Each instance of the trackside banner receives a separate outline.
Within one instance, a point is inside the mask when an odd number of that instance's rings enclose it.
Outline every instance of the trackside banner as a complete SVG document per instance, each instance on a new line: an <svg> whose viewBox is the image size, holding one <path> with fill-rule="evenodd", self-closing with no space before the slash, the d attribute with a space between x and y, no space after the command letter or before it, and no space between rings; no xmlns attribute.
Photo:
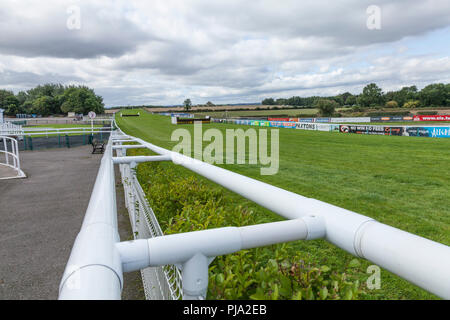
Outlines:
<svg viewBox="0 0 450 320"><path fill-rule="evenodd" d="M331 118L330 121L332 123L349 123L353 122L358 123L369 123L371 122L371 118L369 117L348 117L346 118Z"/></svg>
<svg viewBox="0 0 450 320"><path fill-rule="evenodd" d="M450 115L420 115L418 116L414 116L414 121L450 121Z"/></svg>

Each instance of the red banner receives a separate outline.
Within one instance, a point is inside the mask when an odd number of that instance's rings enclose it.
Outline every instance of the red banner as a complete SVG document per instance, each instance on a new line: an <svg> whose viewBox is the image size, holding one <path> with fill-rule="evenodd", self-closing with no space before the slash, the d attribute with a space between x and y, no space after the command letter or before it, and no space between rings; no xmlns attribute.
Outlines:
<svg viewBox="0 0 450 320"><path fill-rule="evenodd" d="M268 121L284 121L289 122L289 118L268 118Z"/></svg>
<svg viewBox="0 0 450 320"><path fill-rule="evenodd" d="M450 121L450 115L420 115L418 116L414 116L414 121Z"/></svg>

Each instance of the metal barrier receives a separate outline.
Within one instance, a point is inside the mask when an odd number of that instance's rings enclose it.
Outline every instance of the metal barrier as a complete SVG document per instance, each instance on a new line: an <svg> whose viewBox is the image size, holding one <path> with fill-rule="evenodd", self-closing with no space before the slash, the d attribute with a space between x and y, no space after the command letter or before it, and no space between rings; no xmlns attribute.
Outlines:
<svg viewBox="0 0 450 320"><path fill-rule="evenodd" d="M18 144L17 140L11 137L4 136L0 136L0 148L3 147L3 151L1 148L0 153L4 154L5 158L5 162L0 164L1 165L9 167L15 170L18 173L14 176L0 177L0 181L2 179L21 178L26 177L25 173L21 170L20 165L19 151Z"/></svg>
<svg viewBox="0 0 450 320"><path fill-rule="evenodd" d="M5 135L18 136L22 134L23 132L22 126L14 124L10 122L3 122L5 123L0 123L0 135Z"/></svg>
<svg viewBox="0 0 450 320"><path fill-rule="evenodd" d="M323 238L354 255L366 259L443 298L450 299L450 247L380 223L368 217L313 199L308 198L156 146L141 139L126 135L118 129L111 137L101 165L82 227L76 240L60 286L60 299L120 299L123 282L122 272L141 270L147 297L159 299L177 299L182 295L183 299L205 299L208 281L208 266L216 256L268 245L298 240L306 240ZM163 236L156 219L135 177L133 168L139 163L149 161L171 161L203 176L288 219L285 221L238 228L232 227ZM120 242L117 230L117 215L115 198L114 163L120 164L130 218L136 240ZM141 148L146 148L160 155L152 157L127 157L124 143L135 142ZM113 150L117 150L117 157L113 157Z"/></svg>

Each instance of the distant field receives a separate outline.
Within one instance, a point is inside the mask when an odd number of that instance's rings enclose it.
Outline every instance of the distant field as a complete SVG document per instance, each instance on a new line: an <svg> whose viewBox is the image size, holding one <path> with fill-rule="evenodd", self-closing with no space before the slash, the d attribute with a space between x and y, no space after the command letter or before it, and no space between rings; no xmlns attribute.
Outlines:
<svg viewBox="0 0 450 320"><path fill-rule="evenodd" d="M230 170L311 198L315 198L376 219L381 222L450 246L450 161L450 139L436 139L428 138L346 134L288 129L280 129L280 170L275 176L261 176L257 165L219 165ZM170 149L177 143L169 141L172 131L179 128L185 128L193 132L193 125L174 126L170 124L170 118L141 112L140 118L125 118L117 117L117 123L126 133L140 137L159 146ZM340 249L322 240L306 242L299 241L292 244L293 248L300 253L305 261L321 265L327 265L339 272L345 272L347 265L354 257ZM380 290L370 291L362 298L371 299L431 299L436 297L390 273L383 269L382 274L382 286ZM167 162L163 165L206 182L213 188L220 189L234 199L232 203L239 204L252 210L256 215L274 220L280 219L267 210L179 166ZM230 128L251 128L236 125L222 124L209 124L203 128L217 128L223 132ZM368 275L364 272L354 274L363 284ZM363 270L372 263L359 258Z"/></svg>
<svg viewBox="0 0 450 320"><path fill-rule="evenodd" d="M227 117L240 116L260 116L279 115L283 115L290 116L294 117L298 115L309 115L313 116L313 115L317 114L318 110L316 109L284 109L282 110L252 110L244 111L210 112L195 112L195 116L206 116L208 115L214 117L222 117L229 116Z"/></svg>

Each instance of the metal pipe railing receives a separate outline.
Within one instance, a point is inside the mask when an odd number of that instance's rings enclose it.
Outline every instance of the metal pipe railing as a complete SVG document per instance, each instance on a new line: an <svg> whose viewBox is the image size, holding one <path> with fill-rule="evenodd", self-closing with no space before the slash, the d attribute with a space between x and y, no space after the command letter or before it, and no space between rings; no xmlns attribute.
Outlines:
<svg viewBox="0 0 450 320"><path fill-rule="evenodd" d="M226 245L218 242L213 251L206 252L200 248L208 243L198 234L207 234L214 238L217 234L226 232L220 229L206 231L202 233L167 236L141 241L119 243L117 232L112 147L113 142L136 142L166 158L223 186L288 219L305 222L305 218L320 222L314 227L310 227L310 236L304 238L304 231L298 227L298 239L318 238L322 237L341 248L354 255L365 258L423 288L444 298L450 298L450 247L382 224L368 217L317 200L304 197L299 195L209 164L170 151L137 138L125 135L119 129L117 133L112 135L103 159L82 229L75 243L61 286L60 299L96 299L119 298L122 285L122 270L128 271L143 267L168 263L177 263L182 270L185 298L204 298L205 290L204 284L207 280L207 267L216 254L227 253ZM234 238L243 239L242 234L257 235L247 242L257 246L277 240L276 234L281 236L293 224L287 223L269 236L262 237L263 225L249 227L237 237L236 228L226 228L227 233L235 233ZM69 280L76 276L87 277L79 281L81 285L75 290L68 287ZM187 254L177 250L189 241L191 250L187 250ZM97 288L90 281L103 282ZM106 292L106 285L109 281L110 291ZM170 255L170 259L156 258ZM119 163L137 163L123 160ZM196 286L196 282L204 285Z"/></svg>
<svg viewBox="0 0 450 320"><path fill-rule="evenodd" d="M89 300L94 299L120 299L123 282L122 263L115 245L120 239L118 233L114 170L112 159L111 141L107 146L100 167L81 229L76 239L60 285L59 298L64 300L81 299Z"/></svg>
<svg viewBox="0 0 450 320"><path fill-rule="evenodd" d="M21 178L26 177L25 173L21 169L20 164L19 149L17 140L11 137L5 136L0 136L0 146L3 146L3 150L0 149L0 153L4 154L5 158L5 162L0 164L7 166L13 169L17 172L17 175L12 177L4 177L0 179ZM9 146L11 146L11 151L9 151ZM11 157L12 163L9 162Z"/></svg>

